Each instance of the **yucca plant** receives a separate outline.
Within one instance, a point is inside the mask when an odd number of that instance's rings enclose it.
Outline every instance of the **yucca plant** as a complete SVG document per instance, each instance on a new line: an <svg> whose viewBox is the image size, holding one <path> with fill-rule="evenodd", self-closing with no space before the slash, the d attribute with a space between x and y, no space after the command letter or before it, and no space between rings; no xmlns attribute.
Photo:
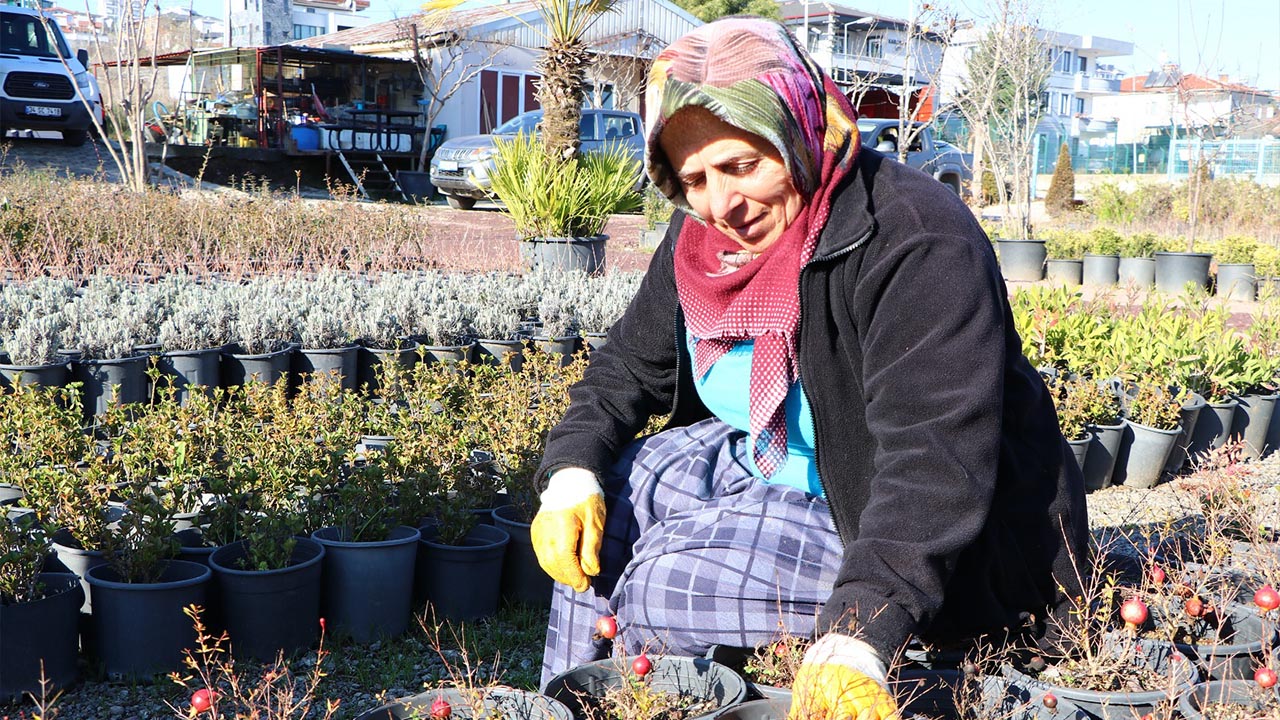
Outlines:
<svg viewBox="0 0 1280 720"><path fill-rule="evenodd" d="M620 144L609 146L600 151L567 159L548 155L533 136L521 134L510 140L497 143L495 150L495 170L491 176L492 190L504 204L522 240L537 238L590 237L601 234L611 214L632 211L639 207L640 198L632 189L639 170L636 162Z"/></svg>

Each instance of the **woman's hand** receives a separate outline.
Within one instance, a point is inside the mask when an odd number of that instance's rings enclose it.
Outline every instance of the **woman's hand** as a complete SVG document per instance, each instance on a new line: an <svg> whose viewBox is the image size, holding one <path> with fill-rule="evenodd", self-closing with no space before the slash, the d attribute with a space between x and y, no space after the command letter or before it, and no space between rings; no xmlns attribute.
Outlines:
<svg viewBox="0 0 1280 720"><path fill-rule="evenodd" d="M787 720L809 720L815 718L826 720L887 720L898 716L897 704L886 689L886 667L869 644L848 636L830 633L817 641L806 653L792 687L793 699Z"/></svg>
<svg viewBox="0 0 1280 720"><path fill-rule="evenodd" d="M603 493L594 473L581 468L563 468L552 473L547 490L541 494L541 507L531 526L531 540L540 565L555 580L571 587L577 592L583 592L590 587L590 578L600 573L599 554L602 542L605 513Z"/></svg>

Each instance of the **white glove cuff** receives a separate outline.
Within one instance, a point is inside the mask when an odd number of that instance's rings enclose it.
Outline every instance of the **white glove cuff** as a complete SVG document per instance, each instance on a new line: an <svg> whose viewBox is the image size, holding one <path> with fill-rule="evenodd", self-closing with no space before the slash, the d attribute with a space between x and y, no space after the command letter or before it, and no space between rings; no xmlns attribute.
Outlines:
<svg viewBox="0 0 1280 720"><path fill-rule="evenodd" d="M832 663L851 668L874 680L883 687L887 687L887 668L874 649L867 643L852 637L835 633L828 633L820 638L807 650L803 659L803 664L817 664Z"/></svg>
<svg viewBox="0 0 1280 720"><path fill-rule="evenodd" d="M547 489L541 494L541 509L552 511L567 509L579 504L592 495L604 495L595 474L583 468L569 467L557 470L550 475Z"/></svg>

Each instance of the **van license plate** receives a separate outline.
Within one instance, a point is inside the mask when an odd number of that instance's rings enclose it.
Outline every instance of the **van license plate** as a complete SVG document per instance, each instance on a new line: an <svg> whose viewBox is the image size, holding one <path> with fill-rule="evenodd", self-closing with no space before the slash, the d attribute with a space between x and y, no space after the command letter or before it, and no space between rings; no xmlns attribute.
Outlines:
<svg viewBox="0 0 1280 720"><path fill-rule="evenodd" d="M458 170L458 163L455 161L445 160L441 160L438 164L439 170L450 171L454 171Z"/></svg>
<svg viewBox="0 0 1280 720"><path fill-rule="evenodd" d="M57 107L37 106L27 105L25 114L30 115L48 117L61 117L62 113L62 109Z"/></svg>

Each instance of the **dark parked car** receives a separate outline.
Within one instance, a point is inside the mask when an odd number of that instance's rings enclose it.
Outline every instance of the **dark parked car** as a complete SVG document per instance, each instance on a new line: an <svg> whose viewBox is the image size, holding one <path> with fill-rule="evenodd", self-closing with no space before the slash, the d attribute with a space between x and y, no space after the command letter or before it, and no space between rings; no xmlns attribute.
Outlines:
<svg viewBox="0 0 1280 720"><path fill-rule="evenodd" d="M485 199L490 185L489 175L493 168L494 142L504 136L513 137L520 133L535 133L542 118L542 110L535 110L515 117L496 128L492 134L465 136L446 141L437 149L430 164L430 180L445 195L449 206L460 209L471 209L479 199ZM588 109L583 111L579 132L582 152L591 152L611 143L623 143L638 162L642 162L644 149L644 134L640 116L636 113L612 110Z"/></svg>

